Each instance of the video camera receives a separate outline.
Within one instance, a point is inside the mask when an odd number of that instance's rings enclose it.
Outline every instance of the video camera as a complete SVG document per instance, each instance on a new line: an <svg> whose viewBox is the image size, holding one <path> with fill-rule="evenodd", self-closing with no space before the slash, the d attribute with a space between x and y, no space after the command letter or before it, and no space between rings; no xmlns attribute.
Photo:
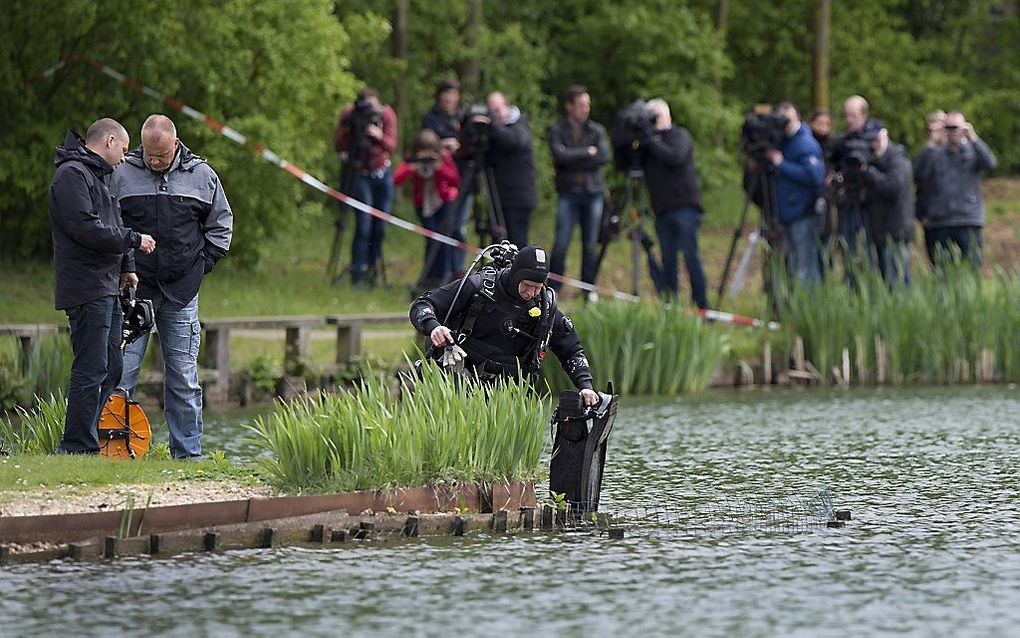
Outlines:
<svg viewBox="0 0 1020 638"><path fill-rule="evenodd" d="M868 165L873 162L873 151L870 143L857 134L852 134L845 138L838 149L836 154L838 158L836 180L848 191L859 190Z"/></svg>
<svg viewBox="0 0 1020 638"><path fill-rule="evenodd" d="M746 156L762 165L766 165L766 156L769 151L780 150L785 139L785 134L788 118L772 111L767 105L759 105L745 116L745 120L741 132L741 147Z"/></svg>
<svg viewBox="0 0 1020 638"><path fill-rule="evenodd" d="M122 340L124 344L130 344L142 336L149 333L154 325L155 317L152 301L147 299L136 299L134 287L128 287L121 294L121 304L123 317L122 330Z"/></svg>
<svg viewBox="0 0 1020 638"><path fill-rule="evenodd" d="M463 117L461 130L465 147L470 154L480 158L489 149L491 122L478 120L482 117L492 119L485 104L472 104L466 110Z"/></svg>
<svg viewBox="0 0 1020 638"><path fill-rule="evenodd" d="M344 117L343 123L351 133L352 139L352 149L362 149L368 145L367 130L371 124L382 128L382 110L374 105L372 101L364 98L359 98L354 101L353 109Z"/></svg>
<svg viewBox="0 0 1020 638"><path fill-rule="evenodd" d="M614 149L614 159L617 166L620 170L626 171L641 168L641 145L654 130L656 117L648 108L647 104L643 99L638 99L618 112L612 128L610 136Z"/></svg>

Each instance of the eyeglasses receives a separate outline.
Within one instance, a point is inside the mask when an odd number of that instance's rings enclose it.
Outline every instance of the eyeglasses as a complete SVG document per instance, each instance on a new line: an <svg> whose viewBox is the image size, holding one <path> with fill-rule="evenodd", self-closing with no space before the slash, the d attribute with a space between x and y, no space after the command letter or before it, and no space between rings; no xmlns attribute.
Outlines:
<svg viewBox="0 0 1020 638"><path fill-rule="evenodd" d="M954 125L946 125L942 128L947 131L952 131L959 130L961 127Z"/></svg>

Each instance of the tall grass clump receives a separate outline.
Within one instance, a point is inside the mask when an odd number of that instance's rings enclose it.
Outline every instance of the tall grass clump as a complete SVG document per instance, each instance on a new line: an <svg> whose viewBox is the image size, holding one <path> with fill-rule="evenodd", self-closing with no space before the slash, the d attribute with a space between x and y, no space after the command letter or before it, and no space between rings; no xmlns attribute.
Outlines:
<svg viewBox="0 0 1020 638"><path fill-rule="evenodd" d="M547 435L548 405L523 382L507 379L482 389L441 372L435 365L425 365L417 379L402 381L399 399L393 397L384 377L376 374L367 375L348 393L321 393L279 405L273 414L257 418L250 427L254 442L269 453L260 462L279 485L290 487L347 491L392 486L423 486L445 481L487 481L528 479L535 477Z"/></svg>
<svg viewBox="0 0 1020 638"><path fill-rule="evenodd" d="M1020 381L1020 273L999 270L991 280L983 280L977 270L965 263L948 263L917 277L909 288L889 288L874 270L859 270L854 287L842 281L827 280L823 285L806 287L792 286L780 291L783 325L791 338L798 336L803 340L806 359L812 362L826 381L841 374L845 350L850 361L850 379L857 383L965 383L979 381Z"/></svg>
<svg viewBox="0 0 1020 638"><path fill-rule="evenodd" d="M35 408L27 409L19 406L14 409L13 413L0 419L0 454L52 454L59 446L63 433L67 407L67 402L61 390L54 395L50 395L47 399L38 398Z"/></svg>
<svg viewBox="0 0 1020 638"><path fill-rule="evenodd" d="M725 334L706 325L702 319L677 306L606 302L590 305L570 316L584 346L597 384L601 388L608 380L613 382L615 392L623 394L672 394L697 391L705 388L714 372L729 353L729 342ZM570 381L555 362L547 362L544 369L551 387L559 389L573 388Z"/></svg>
<svg viewBox="0 0 1020 638"><path fill-rule="evenodd" d="M57 335L38 340L38 346L26 354L16 339L6 340L0 350L0 388L0 407L10 407L14 405L30 406L34 397L45 397L65 392L68 386L73 355L70 340L67 335Z"/></svg>

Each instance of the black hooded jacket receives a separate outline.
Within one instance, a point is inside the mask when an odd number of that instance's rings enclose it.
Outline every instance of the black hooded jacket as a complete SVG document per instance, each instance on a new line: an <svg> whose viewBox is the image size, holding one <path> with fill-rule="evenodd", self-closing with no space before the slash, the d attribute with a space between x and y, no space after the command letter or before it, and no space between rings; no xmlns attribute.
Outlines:
<svg viewBox="0 0 1020 638"><path fill-rule="evenodd" d="M532 316L533 309L541 310L540 297L526 303L514 291L510 291L510 270L503 270L497 275L494 293L495 302L476 317L469 337L461 345L468 354L466 368L493 373L493 368L485 364L487 359L501 363L505 369L514 369L518 363L525 373L533 372L528 356L537 339L543 339L547 336L537 334L542 324L550 325L548 318ZM457 335L461 329L475 296L482 290L484 274L474 274L467 279L460 296L456 296L460 279L422 295L412 303L409 314L411 322L417 331L427 338L452 308L448 327ZM582 344L569 319L555 305L554 300L548 345L578 389L593 389L593 378ZM550 289L544 289L543 295L554 295Z"/></svg>
<svg viewBox="0 0 1020 638"><path fill-rule="evenodd" d="M695 166L693 141L688 131L684 128L674 125L667 130L650 132L643 144L643 164L652 207L657 216L684 207L691 207L703 212L698 182L698 174Z"/></svg>
<svg viewBox="0 0 1020 638"><path fill-rule="evenodd" d="M493 123L490 128L490 144L487 154L487 163L492 171L501 206L505 209L520 209L533 210L537 205L537 193L532 138L527 118L521 115L517 107L513 107L506 123Z"/></svg>
<svg viewBox="0 0 1020 638"><path fill-rule="evenodd" d="M133 249L140 245L141 235L122 225L119 207L110 192L108 180L113 168L101 157L86 147L84 139L73 130L68 130L63 146L56 148L55 162L57 166L50 188L50 213L55 265L55 306L58 310L67 309L104 297L119 294L120 273L134 271Z"/></svg>

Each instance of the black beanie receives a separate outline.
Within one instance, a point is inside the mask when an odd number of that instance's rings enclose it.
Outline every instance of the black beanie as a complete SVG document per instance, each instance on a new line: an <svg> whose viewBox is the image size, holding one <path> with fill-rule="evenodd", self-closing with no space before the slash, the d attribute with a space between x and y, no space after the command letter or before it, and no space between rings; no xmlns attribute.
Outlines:
<svg viewBox="0 0 1020 638"><path fill-rule="evenodd" d="M516 293L521 281L531 281L544 284L547 280L549 272L548 256L542 248L536 245L530 245L518 251L510 268L510 291Z"/></svg>

